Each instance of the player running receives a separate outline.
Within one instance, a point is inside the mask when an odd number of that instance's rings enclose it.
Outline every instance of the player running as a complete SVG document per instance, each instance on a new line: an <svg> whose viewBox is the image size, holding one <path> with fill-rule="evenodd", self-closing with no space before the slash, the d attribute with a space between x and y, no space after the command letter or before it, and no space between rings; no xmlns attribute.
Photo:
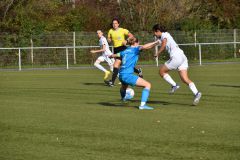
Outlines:
<svg viewBox="0 0 240 160"><path fill-rule="evenodd" d="M99 44L101 48L102 49L96 50L92 50L89 52L94 53L98 53L102 52L102 55L98 57L94 64L95 68L96 66L97 68L105 73L104 77L104 81L106 81L106 80L109 76L110 75L110 71L106 70L100 63L104 62L105 61L107 62L109 66L111 71L113 71L114 58L109 58L110 55L112 55L112 53L109 48L109 45L105 37L103 36L103 32L100 30L98 30L97 33L99 40Z"/></svg>
<svg viewBox="0 0 240 160"><path fill-rule="evenodd" d="M142 46L139 46L138 38L132 37L129 40L130 47L129 47L125 50L117 54L112 55L111 57L120 57L122 58L122 62L119 73L119 80L121 81L122 85L120 89L120 94L123 101L127 100L126 98L125 100L126 90L128 86L128 85L135 86L143 87L142 94L141 103L139 107L137 107L141 110L149 110L153 109L153 108L146 105L146 103L148 99L151 87L151 83L150 83L142 78L134 74L134 68L137 63L139 55L141 50L149 49L158 44L159 43L158 41L146 44Z"/></svg>
<svg viewBox="0 0 240 160"><path fill-rule="evenodd" d="M127 48L126 46L127 42L125 39L125 37L127 37L129 38L134 36L126 29L122 28L119 27L120 24L118 19L116 18L115 17L112 21L112 28L109 30L108 35L108 41L113 43L114 49L114 54L116 54L126 49ZM118 74L120 65L121 63L121 57L117 57L115 60L113 67L114 66L112 77L112 78L109 82L109 86L114 86L114 84ZM142 76L142 72L141 68L138 69L134 68L134 72L138 74L141 78Z"/></svg>
<svg viewBox="0 0 240 160"><path fill-rule="evenodd" d="M190 89L194 95L193 105L197 105L199 102L202 94L198 90L193 82L189 79L187 70L188 68L188 62L187 58L184 53L179 47L172 37L163 27L158 24L157 24L153 26L153 30L154 34L159 40L161 44L161 47L159 51L153 56L158 57L165 49L169 52L170 58L165 64L161 66L159 72L160 76L172 86L170 93L174 93L180 87L171 77L168 73L169 71L178 69L181 80L188 85Z"/></svg>

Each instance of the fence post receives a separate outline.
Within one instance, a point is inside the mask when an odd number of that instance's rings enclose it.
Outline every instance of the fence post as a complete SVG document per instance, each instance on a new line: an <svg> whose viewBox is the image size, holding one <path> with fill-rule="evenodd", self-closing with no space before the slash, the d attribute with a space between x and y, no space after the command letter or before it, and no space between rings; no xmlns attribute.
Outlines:
<svg viewBox="0 0 240 160"><path fill-rule="evenodd" d="M69 69L68 58L68 48L66 46L66 69Z"/></svg>
<svg viewBox="0 0 240 160"><path fill-rule="evenodd" d="M19 64L19 71L21 71L21 49L19 48L18 52Z"/></svg>
<svg viewBox="0 0 240 160"><path fill-rule="evenodd" d="M32 37L30 41L31 45L31 61L33 65L33 42Z"/></svg>
<svg viewBox="0 0 240 160"><path fill-rule="evenodd" d="M237 53L236 47L237 49L236 44L236 29L234 29L233 33L234 31L233 37L234 35L234 58L238 58L237 57L236 51Z"/></svg>
<svg viewBox="0 0 240 160"><path fill-rule="evenodd" d="M197 38L197 34L195 30L194 37L195 42L195 46L196 48Z"/></svg>
<svg viewBox="0 0 240 160"><path fill-rule="evenodd" d="M199 44L199 64L201 67L202 63L202 56L201 58L202 53L201 48L201 44Z"/></svg>
<svg viewBox="0 0 240 160"><path fill-rule="evenodd" d="M158 57L155 58L156 64L157 68L159 64L158 61L159 61ZM155 48L155 54L159 53L158 52L158 45L156 45ZM154 40L157 41L157 37L155 35Z"/></svg>
<svg viewBox="0 0 240 160"><path fill-rule="evenodd" d="M76 36L74 31L73 34L73 52L74 64L76 64L76 47L75 49L76 45Z"/></svg>

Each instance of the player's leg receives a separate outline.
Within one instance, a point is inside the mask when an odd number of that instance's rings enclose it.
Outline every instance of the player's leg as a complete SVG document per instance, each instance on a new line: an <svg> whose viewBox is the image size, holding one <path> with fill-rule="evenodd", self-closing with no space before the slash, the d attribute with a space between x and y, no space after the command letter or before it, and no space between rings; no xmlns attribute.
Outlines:
<svg viewBox="0 0 240 160"><path fill-rule="evenodd" d="M179 70L179 74L182 81L188 85L190 90L191 90L194 95L193 105L197 105L199 103L202 93L198 91L197 87L195 86L194 82L192 82L189 78L187 70Z"/></svg>
<svg viewBox="0 0 240 160"><path fill-rule="evenodd" d="M123 84L122 85L120 89L120 92L121 98L124 102L125 101L126 91L126 90L128 86L129 85Z"/></svg>
<svg viewBox="0 0 240 160"><path fill-rule="evenodd" d="M119 69L121 62L121 60L117 58L116 60L115 58L115 61L113 65L113 70L112 79L113 80L109 81L109 86L114 86L115 81L118 75Z"/></svg>
<svg viewBox="0 0 240 160"><path fill-rule="evenodd" d="M153 109L153 108L146 105L146 103L148 99L150 92L151 87L151 83L150 83L147 81L139 77L138 78L136 82L136 86L143 87L144 87L142 91L141 103L139 107L139 109L146 109L148 110Z"/></svg>
<svg viewBox="0 0 240 160"><path fill-rule="evenodd" d="M105 60L107 63L110 69L110 71L114 72L113 71L113 65L115 61L114 58L110 58L106 56L105 59Z"/></svg>
<svg viewBox="0 0 240 160"><path fill-rule="evenodd" d="M101 57L97 57L99 58L95 61L94 66L100 70L104 72L108 71L99 63L101 63L105 61L105 60L103 56L99 56Z"/></svg>
<svg viewBox="0 0 240 160"><path fill-rule="evenodd" d="M110 69L110 71L114 72L113 71L114 58L110 58L107 56L105 56L105 60L107 63ZM110 73L111 72L107 72L106 74L105 72L105 80L109 77ZM108 81L104 81L107 83L108 85Z"/></svg>
<svg viewBox="0 0 240 160"><path fill-rule="evenodd" d="M115 61L114 57L113 59L112 57L110 60L110 63L108 63L110 68L111 72L113 72L113 67L114 69L113 65Z"/></svg>
<svg viewBox="0 0 240 160"><path fill-rule="evenodd" d="M113 71L112 78L109 82L109 86L114 86L115 81L118 75L121 62L121 58L119 57L118 56L115 60L113 67ZM126 46L122 46L118 47L114 47L114 52L112 53L116 54L119 53L127 48Z"/></svg>
<svg viewBox="0 0 240 160"><path fill-rule="evenodd" d="M160 67L159 73L162 78L168 83L171 85L171 91L170 89L169 93L174 93L179 87L180 89L180 86L176 84L176 83L168 73L170 70L169 68L171 68L170 66L171 66L171 62L170 64L168 60L168 62L167 62L163 65ZM169 67L169 63L170 65Z"/></svg>
<svg viewBox="0 0 240 160"><path fill-rule="evenodd" d="M105 58L103 56L99 56L101 57L97 57L99 58L95 61L94 66L97 67L97 68L105 73L104 80L107 78L110 73L110 72L105 69L100 63L105 61Z"/></svg>
<svg viewBox="0 0 240 160"><path fill-rule="evenodd" d="M190 90L191 90L194 95L193 105L197 105L199 103L202 93L198 91L198 90L195 85L194 82L191 81L188 75L188 62L187 57L183 54L182 53L181 57L183 60L181 64L178 68L180 77L182 81L188 85Z"/></svg>

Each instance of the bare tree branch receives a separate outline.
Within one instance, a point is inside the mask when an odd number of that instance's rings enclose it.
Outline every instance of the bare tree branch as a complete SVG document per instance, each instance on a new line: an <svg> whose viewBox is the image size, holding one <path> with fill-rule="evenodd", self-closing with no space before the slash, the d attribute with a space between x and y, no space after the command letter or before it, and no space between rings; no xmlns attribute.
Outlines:
<svg viewBox="0 0 240 160"><path fill-rule="evenodd" d="M3 16L3 20L4 20L7 14L7 13L12 5L13 5L14 0L11 0L9 4L7 6L4 12Z"/></svg>

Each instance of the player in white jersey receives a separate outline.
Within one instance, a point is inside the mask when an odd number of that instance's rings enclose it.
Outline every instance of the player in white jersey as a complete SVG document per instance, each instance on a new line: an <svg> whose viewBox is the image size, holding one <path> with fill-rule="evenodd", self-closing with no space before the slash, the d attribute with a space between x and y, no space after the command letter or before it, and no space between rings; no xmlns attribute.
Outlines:
<svg viewBox="0 0 240 160"><path fill-rule="evenodd" d="M169 54L170 58L165 64L160 67L160 69L159 73L161 77L169 83L172 87L170 91L170 93L174 93L180 86L174 81L168 73L169 71L174 70L178 70L181 80L188 85L191 91L193 92L194 96L193 105L197 105L199 102L202 94L198 90L193 82L189 79L187 70L188 68L188 62L187 58L184 53L179 47L172 37L163 27L158 24L157 24L153 26L153 30L154 34L158 39L159 37L159 43L161 43L161 46L159 51L153 56L157 57L166 49Z"/></svg>
<svg viewBox="0 0 240 160"><path fill-rule="evenodd" d="M104 62L105 61L107 62L109 66L111 71L113 71L114 58L109 58L110 55L112 55L112 53L109 48L109 45L106 39L103 35L103 32L100 30L98 30L97 33L99 40L99 44L101 48L102 49L96 50L92 50L89 52L94 53L98 53L102 52L102 55L98 57L94 64L94 66L101 70L101 71L105 72L104 79L105 80L107 79L110 74L110 71L106 70L100 63Z"/></svg>

